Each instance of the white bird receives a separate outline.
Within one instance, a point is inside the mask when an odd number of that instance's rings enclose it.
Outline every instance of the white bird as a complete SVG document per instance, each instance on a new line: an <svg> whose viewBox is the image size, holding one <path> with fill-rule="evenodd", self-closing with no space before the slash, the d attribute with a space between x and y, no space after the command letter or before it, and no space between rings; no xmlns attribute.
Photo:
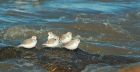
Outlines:
<svg viewBox="0 0 140 72"><path fill-rule="evenodd" d="M48 41L43 44L42 45L46 47L49 47L54 48L59 46L59 37L55 38L48 39Z"/></svg>
<svg viewBox="0 0 140 72"><path fill-rule="evenodd" d="M63 47L70 50L74 50L77 49L78 46L80 42L80 39L76 39L72 40L69 42L65 44L64 45Z"/></svg>
<svg viewBox="0 0 140 72"><path fill-rule="evenodd" d="M72 37L72 33L70 32L68 32L60 36L60 42L65 43L69 43L67 42L71 41Z"/></svg>
<svg viewBox="0 0 140 72"><path fill-rule="evenodd" d="M16 46L18 47L31 48L35 47L37 43L37 37L36 36L32 36L31 38L24 40L20 45Z"/></svg>
<svg viewBox="0 0 140 72"><path fill-rule="evenodd" d="M57 36L52 32L48 32L48 40L52 38L56 38L55 39L59 37Z"/></svg>

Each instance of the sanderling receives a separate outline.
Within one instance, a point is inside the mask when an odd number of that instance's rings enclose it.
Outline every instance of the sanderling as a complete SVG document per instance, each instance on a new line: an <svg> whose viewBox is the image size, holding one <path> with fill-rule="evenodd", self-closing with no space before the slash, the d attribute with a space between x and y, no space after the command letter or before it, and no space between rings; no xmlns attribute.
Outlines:
<svg viewBox="0 0 140 72"><path fill-rule="evenodd" d="M54 38L55 38L55 39L59 37L57 36L52 32L48 32L48 40Z"/></svg>
<svg viewBox="0 0 140 72"><path fill-rule="evenodd" d="M59 46L59 37L55 38L48 39L48 41L43 44L42 45L46 47L49 47L54 48Z"/></svg>
<svg viewBox="0 0 140 72"><path fill-rule="evenodd" d="M24 40L20 45L16 46L18 47L31 48L35 47L37 43L37 37L36 36L32 36L31 38Z"/></svg>
<svg viewBox="0 0 140 72"><path fill-rule="evenodd" d="M69 43L67 42L71 41L72 37L72 33L70 32L68 32L60 36L60 42L65 43Z"/></svg>
<svg viewBox="0 0 140 72"><path fill-rule="evenodd" d="M70 50L73 50L77 48L80 42L80 39L75 39L73 40L72 40L69 42L65 44L64 45L63 47Z"/></svg>

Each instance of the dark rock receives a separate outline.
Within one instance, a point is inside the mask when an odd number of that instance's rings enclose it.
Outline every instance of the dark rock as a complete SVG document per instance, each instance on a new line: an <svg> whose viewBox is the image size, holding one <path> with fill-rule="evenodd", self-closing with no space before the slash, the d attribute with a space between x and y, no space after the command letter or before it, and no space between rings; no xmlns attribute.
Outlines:
<svg viewBox="0 0 140 72"><path fill-rule="evenodd" d="M21 52L16 50L16 48L12 47L3 47L5 48L0 48L0 60L8 59L12 58L16 58L19 57Z"/></svg>
<svg viewBox="0 0 140 72"><path fill-rule="evenodd" d="M39 65L40 65L48 70L48 71L53 72L78 72L85 68L86 65L92 64L96 64L103 63L111 65L126 64L138 62L140 62L140 59L138 58L130 57L116 56L110 55L106 55L102 56L104 55L94 54L90 54L84 51L83 51L80 49L79 48L73 51L68 50L64 48L40 48L42 49L38 48L29 49L19 48L9 47L7 48L1 48L0 51L0 60L8 59L13 58L22 58L26 59L30 61L33 61Z"/></svg>

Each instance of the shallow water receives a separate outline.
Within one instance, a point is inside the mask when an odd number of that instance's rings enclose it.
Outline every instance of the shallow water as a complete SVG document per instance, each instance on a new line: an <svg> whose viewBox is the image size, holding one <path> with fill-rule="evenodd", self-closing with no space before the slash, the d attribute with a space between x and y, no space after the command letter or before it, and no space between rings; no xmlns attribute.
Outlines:
<svg viewBox="0 0 140 72"><path fill-rule="evenodd" d="M36 65L32 62L27 60L21 59L16 60L18 59L8 59L10 60L1 61L0 64L0 72L12 72L10 71L15 72L49 72L47 71L46 70L42 68L37 65Z"/></svg>
<svg viewBox="0 0 140 72"><path fill-rule="evenodd" d="M37 35L39 41L38 46L40 46L43 42L47 40L47 33L48 31L52 31L57 34L60 35L65 32L69 31L73 32L73 36L77 36L81 38L81 43L79 47L80 48L90 53L96 53L105 55L107 54L111 55L115 55L130 56L139 57L140 53L140 4L140 0L132 0L134 1L128 0L68 0L70 1L64 0L10 0L4 1L6 0L1 0L0 3L0 38L1 46L10 45L15 46L19 44L23 39L31 37L33 35Z"/></svg>
<svg viewBox="0 0 140 72"><path fill-rule="evenodd" d="M121 0L117 1L109 0L111 1L106 0L94 1L88 0L90 1L82 0L71 0L67 2L66 0L58 0L60 1L54 0L25 0L27 1L19 0L11 0L7 1L2 1L0 5L1 7L0 18L1 26L0 24L1 36L1 42L5 44L16 45L23 39L30 37L32 35L38 35L41 42L46 41L42 38L46 39L47 33L47 31L52 31L58 34L59 35L65 32L70 31L74 33L74 35L72 36L80 35L82 41L80 47L91 53L96 53L99 51L94 51L95 49L101 51L97 48L101 48L101 50L103 54L107 54L115 48L117 48L121 50L124 50L124 54L126 55L130 53L138 54L140 54L134 51L136 50L140 51L139 46L140 48L139 42L140 44L139 34L140 28L139 24L140 14L140 7L139 0L129 1L130 0L123 1ZM106 52L103 52L107 49L106 48L110 50Z"/></svg>

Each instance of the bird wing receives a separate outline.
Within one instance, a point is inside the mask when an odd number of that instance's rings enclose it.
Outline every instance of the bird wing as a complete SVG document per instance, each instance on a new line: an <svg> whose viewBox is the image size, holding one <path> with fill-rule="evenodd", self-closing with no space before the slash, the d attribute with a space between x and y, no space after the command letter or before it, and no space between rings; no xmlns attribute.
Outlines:
<svg viewBox="0 0 140 72"><path fill-rule="evenodd" d="M47 44L52 44L57 40L55 39L51 38L53 39L49 39L47 42Z"/></svg>
<svg viewBox="0 0 140 72"><path fill-rule="evenodd" d="M63 45L65 46L69 46L73 44L74 44L74 40L71 40L71 41Z"/></svg>
<svg viewBox="0 0 140 72"><path fill-rule="evenodd" d="M32 43L33 40L31 39L27 39L23 41L22 44L28 44Z"/></svg>

